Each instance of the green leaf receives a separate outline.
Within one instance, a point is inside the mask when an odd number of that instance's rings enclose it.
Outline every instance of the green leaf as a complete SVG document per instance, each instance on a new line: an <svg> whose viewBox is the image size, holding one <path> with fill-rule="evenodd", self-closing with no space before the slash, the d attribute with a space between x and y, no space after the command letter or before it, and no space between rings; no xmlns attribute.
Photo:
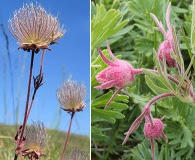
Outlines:
<svg viewBox="0 0 195 160"><path fill-rule="evenodd" d="M171 118L173 120L178 120L178 118L179 118L177 114L173 112L170 108L166 108L164 107L158 106L158 110L160 113L168 118Z"/></svg>
<svg viewBox="0 0 195 160"><path fill-rule="evenodd" d="M115 123L116 119L121 119L125 117L123 114L116 111L107 110L97 109L93 108L92 111L92 116L95 116L110 123Z"/></svg>
<svg viewBox="0 0 195 160"><path fill-rule="evenodd" d="M102 141L108 138L107 136L98 134L92 134L91 137L92 140L93 138L93 141Z"/></svg>
<svg viewBox="0 0 195 160"><path fill-rule="evenodd" d="M183 137L181 141L182 143L181 144L181 148L184 148L188 146L186 145L188 145L193 148L194 147L194 143L192 141L192 134L190 130L187 128L189 127L183 126Z"/></svg>
<svg viewBox="0 0 195 160"><path fill-rule="evenodd" d="M91 127L91 133L101 133L101 131L98 127L92 126Z"/></svg>
<svg viewBox="0 0 195 160"><path fill-rule="evenodd" d="M93 102L91 106L94 107L105 107L105 106L113 94L113 91L112 90L110 91L109 92L105 94L100 97L96 98ZM128 99L129 97L125 95L117 94L114 98L112 102L111 101L111 105L114 101L117 101L127 103L128 101Z"/></svg>
<svg viewBox="0 0 195 160"><path fill-rule="evenodd" d="M192 53L195 54L195 11L194 13L195 9L195 0L193 0L192 16L191 30L191 38L189 39L191 39Z"/></svg>
<svg viewBox="0 0 195 160"><path fill-rule="evenodd" d="M148 86L149 86L151 90L153 90L154 93L158 95L158 94L167 93L172 93L167 89L165 89L160 87L155 84L149 76L145 75L146 82Z"/></svg>
<svg viewBox="0 0 195 160"><path fill-rule="evenodd" d="M132 25L128 26L122 29L111 37L111 38L121 36L129 32L133 29L133 27L135 26ZM111 44L111 41L110 42Z"/></svg>
<svg viewBox="0 0 195 160"><path fill-rule="evenodd" d="M129 21L130 20L126 20L122 21L122 15L120 11L119 10L111 9L107 11L106 10L103 4L99 6L97 3L96 7L97 9L96 14L93 18L91 24L92 31L91 34L91 47L92 49L96 48L104 41L115 34L123 28Z"/></svg>
<svg viewBox="0 0 195 160"><path fill-rule="evenodd" d="M189 148L183 148L183 149L176 153L175 156L176 157L181 157L182 155L186 155L186 154L189 150Z"/></svg>

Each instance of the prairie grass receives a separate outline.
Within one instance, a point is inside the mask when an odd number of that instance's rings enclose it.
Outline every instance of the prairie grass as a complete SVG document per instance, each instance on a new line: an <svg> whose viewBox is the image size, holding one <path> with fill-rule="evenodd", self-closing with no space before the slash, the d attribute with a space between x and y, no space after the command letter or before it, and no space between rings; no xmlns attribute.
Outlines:
<svg viewBox="0 0 195 160"><path fill-rule="evenodd" d="M14 138L16 131L16 126L12 125L10 125L0 124L0 129L1 127L0 134L0 159L3 160L13 160L14 156L15 145ZM47 133L48 139L45 151L43 152L48 156L46 157L41 157L42 160L55 160L59 159L62 151L66 135L66 132L59 131L54 129L47 129ZM71 133L70 135L68 144L65 157L66 157L71 150L77 147L78 148L82 150L88 155L89 155L90 151L90 146L89 148L90 140L88 136L79 135Z"/></svg>

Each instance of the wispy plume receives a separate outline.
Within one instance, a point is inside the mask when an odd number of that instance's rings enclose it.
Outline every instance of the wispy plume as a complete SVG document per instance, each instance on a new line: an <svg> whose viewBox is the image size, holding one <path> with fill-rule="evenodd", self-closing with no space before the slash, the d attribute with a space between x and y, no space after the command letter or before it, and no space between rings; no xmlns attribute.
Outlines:
<svg viewBox="0 0 195 160"><path fill-rule="evenodd" d="M47 13L44 8L43 8L38 4L34 5L32 2L31 4L27 4L18 10L14 12L14 17L8 21L8 26L9 30L13 36L17 39L19 44L21 45L18 47L28 51L32 50L36 50L34 51L37 52L41 49L49 49L50 51L49 45L55 43L55 41L62 37L65 32L64 28L63 30L63 25L61 28L58 19L50 14Z"/></svg>

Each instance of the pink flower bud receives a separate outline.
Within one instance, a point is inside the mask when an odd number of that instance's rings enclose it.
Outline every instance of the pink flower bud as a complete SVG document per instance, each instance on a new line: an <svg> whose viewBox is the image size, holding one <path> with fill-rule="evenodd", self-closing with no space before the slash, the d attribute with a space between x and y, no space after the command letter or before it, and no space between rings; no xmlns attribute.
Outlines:
<svg viewBox="0 0 195 160"><path fill-rule="evenodd" d="M134 80L135 75L133 71L134 69L131 64L123 60L116 60L113 64L96 75L96 78L99 83L103 85L100 86L95 88L103 89L106 88L110 88L114 86L120 88L122 88L126 86L131 84Z"/></svg>
<svg viewBox="0 0 195 160"><path fill-rule="evenodd" d="M172 27L170 21L170 15L171 7L171 3L169 3L166 13L166 22L167 28L168 30L166 31L162 24L162 22L158 20L158 19L154 14L150 13L151 16L156 23L158 27L155 27L155 29L161 31L164 36L165 36L166 40L161 43L158 50L158 56L161 61L163 61L163 50L164 52L166 63L166 65L171 68L176 66L176 61L171 57L170 53L171 49L174 53L176 52L174 38L173 39Z"/></svg>
<svg viewBox="0 0 195 160"><path fill-rule="evenodd" d="M115 96L119 93L122 88L127 86L131 84L134 80L135 75L143 73L143 70L141 69L134 69L132 65L126 61L118 59L114 56L107 41L107 45L108 51L110 55L114 61L111 61L104 56L100 48L98 50L101 57L103 61L109 66L96 75L97 82L101 84L101 85L94 87L97 89L107 89L112 87L116 87L117 89L117 90L112 96L106 105L105 108L107 108Z"/></svg>
<svg viewBox="0 0 195 160"><path fill-rule="evenodd" d="M171 68L176 66L176 62L175 59L172 58L170 54L170 51L173 50L168 40L166 40L162 42L159 47L158 52L158 56L161 61L163 61L163 53L166 61L167 66Z"/></svg>
<svg viewBox="0 0 195 160"><path fill-rule="evenodd" d="M115 57L110 49L108 42L107 41L107 45L108 51L110 55L114 61L113 62L108 59L105 57L100 49L100 47L98 50L101 57L104 62L109 65L109 66L96 75L97 82L101 84L100 86L97 86L94 88L99 89L107 89L113 87L122 88L126 86L131 84L134 80L135 74L139 74L144 72L143 71L142 69L134 69L132 65L128 62L127 61L118 59Z"/></svg>
<svg viewBox="0 0 195 160"><path fill-rule="evenodd" d="M151 139L160 138L162 137L167 143L168 141L168 140L166 136L163 131L163 130L166 125L167 124L162 123L162 120L164 117L160 119L152 118L153 124L151 124L151 122L149 120L145 122L144 129L144 131L145 137L151 140Z"/></svg>

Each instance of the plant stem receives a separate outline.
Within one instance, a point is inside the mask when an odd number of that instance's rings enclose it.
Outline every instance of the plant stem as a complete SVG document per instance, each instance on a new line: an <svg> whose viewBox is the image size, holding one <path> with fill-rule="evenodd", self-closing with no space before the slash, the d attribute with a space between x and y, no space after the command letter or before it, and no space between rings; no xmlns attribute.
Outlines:
<svg viewBox="0 0 195 160"><path fill-rule="evenodd" d="M116 95L120 92L122 88L118 88L112 96L108 102L105 107L105 109L108 107Z"/></svg>
<svg viewBox="0 0 195 160"><path fill-rule="evenodd" d="M145 118L149 118L147 119L150 120L151 124L153 125L152 117L151 117L152 115L150 113L150 108L153 103L160 99L172 96L176 96L174 94L168 93L163 93L165 94L161 94L153 98L147 103L139 117L135 120L129 129L125 134L126 136L122 144L123 145L125 144L129 137L131 133L133 133L138 128L141 123L144 116L145 116ZM151 116L146 117L146 115L150 115Z"/></svg>
<svg viewBox="0 0 195 160"><path fill-rule="evenodd" d="M27 115L26 119L28 119L30 112L31 111L35 96L37 91L42 84L43 74L42 70L43 66L43 63L45 50L44 49L41 56L40 67L40 71L39 75L35 78L34 79L34 89L30 105Z"/></svg>
<svg viewBox="0 0 195 160"><path fill-rule="evenodd" d="M34 54L35 54L33 50L32 51L31 59L30 70L29 76L28 87L27 96L26 101L26 105L24 118L22 130L20 139L19 143L21 143L24 132L24 131L27 121L28 106L30 97L30 92L32 77L33 66L34 58Z"/></svg>
<svg viewBox="0 0 195 160"><path fill-rule="evenodd" d="M65 142L62 154L60 160L63 160L64 158L65 153L68 141L68 139L69 137L72 124L72 121L75 114L75 112L71 112L71 117L68 130Z"/></svg>
<svg viewBox="0 0 195 160"><path fill-rule="evenodd" d="M18 147L21 143L23 138L24 130L26 125L28 112L28 107L30 95L30 91L32 78L33 65L34 59L34 55L35 53L33 49L32 52L31 57L30 70L28 84L27 95L26 100L26 104L24 117L23 126L22 124L22 129L18 145ZM18 155L15 154L14 160L17 160Z"/></svg>
<svg viewBox="0 0 195 160"><path fill-rule="evenodd" d="M168 160L168 143L166 143L165 150L165 160Z"/></svg>
<svg viewBox="0 0 195 160"><path fill-rule="evenodd" d="M41 56L40 67L40 74L42 74L43 63L45 51L45 49L44 49Z"/></svg>
<svg viewBox="0 0 195 160"><path fill-rule="evenodd" d="M167 75L168 79L172 81L174 83L178 85L181 83L177 80L177 79L172 76L168 74ZM189 91L190 95L193 100L194 102L195 100L195 94L193 90L193 86L191 84ZM159 74L157 70L153 70L149 69L149 71L150 71L158 75L159 75ZM185 91L187 89L181 85L181 89Z"/></svg>
<svg viewBox="0 0 195 160"><path fill-rule="evenodd" d="M151 105L158 100L164 98L172 96L176 96L174 94L170 93L164 93L162 94L161 94L151 99L144 108L144 111L148 111L149 113Z"/></svg>

